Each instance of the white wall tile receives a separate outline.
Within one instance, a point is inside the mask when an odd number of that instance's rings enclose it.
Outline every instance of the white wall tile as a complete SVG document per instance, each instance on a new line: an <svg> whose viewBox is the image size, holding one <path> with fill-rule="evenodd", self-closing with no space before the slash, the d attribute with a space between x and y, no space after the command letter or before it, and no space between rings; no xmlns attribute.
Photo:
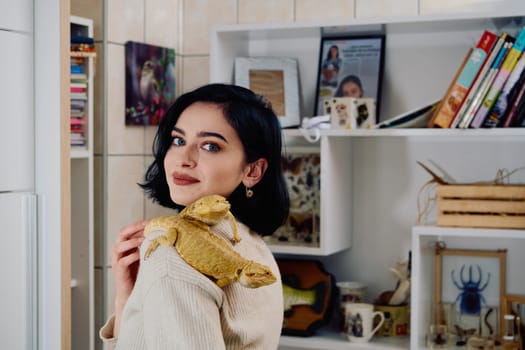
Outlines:
<svg viewBox="0 0 525 350"><path fill-rule="evenodd" d="M110 264L111 254L111 249L113 246L120 229L124 226L134 223L143 219L144 211L144 199L143 190L136 184L143 181L144 171L144 160L143 156L109 156L107 162L107 206L106 259L106 264Z"/></svg>
<svg viewBox="0 0 525 350"><path fill-rule="evenodd" d="M268 0L264 1L256 0L238 0L238 23L256 23L287 22L294 22L294 0Z"/></svg>
<svg viewBox="0 0 525 350"><path fill-rule="evenodd" d="M211 26L223 24L236 24L236 0L184 0L183 17L183 33L182 37L183 45L182 52L184 55L193 54L209 54L209 39Z"/></svg>
<svg viewBox="0 0 525 350"><path fill-rule="evenodd" d="M108 104L106 116L107 139L107 150L109 154L142 154L144 147L144 127L140 126L125 126L125 49L123 45L108 44L108 51L107 94Z"/></svg>
<svg viewBox="0 0 525 350"><path fill-rule="evenodd" d="M107 27L108 39L110 42L123 44L127 41L131 41L144 42L144 0L107 0L107 7L108 29Z"/></svg>
<svg viewBox="0 0 525 350"><path fill-rule="evenodd" d="M418 13L418 0L356 0L356 18L384 17L407 16L416 16Z"/></svg>
<svg viewBox="0 0 525 350"><path fill-rule="evenodd" d="M184 57L182 60L183 72L182 76L183 80L183 85L181 93L184 93L190 91L199 86L209 83L209 56L200 56L198 57Z"/></svg>
<svg viewBox="0 0 525 350"><path fill-rule="evenodd" d="M33 28L33 0L19 0L15 1L9 0L0 0L0 29L14 30L19 31L32 32Z"/></svg>
<svg viewBox="0 0 525 350"><path fill-rule="evenodd" d="M318 20L343 19L352 19L354 16L354 0L296 0L295 21L311 20L313 21Z"/></svg>
<svg viewBox="0 0 525 350"><path fill-rule="evenodd" d="M170 215L176 215L176 210L169 208L162 207L158 203L154 203L146 194L145 197L145 213L144 218L147 220L151 219L157 216ZM153 160L153 156L144 157L145 162L144 167L144 171L146 171L147 167L151 164Z"/></svg>
<svg viewBox="0 0 525 350"><path fill-rule="evenodd" d="M423 15L442 14L461 13L482 13L493 14L499 12L503 12L510 13L524 11L525 9L525 1L521 0L464 0L460 1L454 0L420 0L420 14Z"/></svg>
<svg viewBox="0 0 525 350"><path fill-rule="evenodd" d="M158 128L157 126L146 126L145 129L144 140L145 138L143 154L148 156L152 154L152 147L154 139L155 136Z"/></svg>
<svg viewBox="0 0 525 350"><path fill-rule="evenodd" d="M145 42L149 44L171 48L172 48L179 52L180 17L181 18L179 2L183 0L145 0Z"/></svg>

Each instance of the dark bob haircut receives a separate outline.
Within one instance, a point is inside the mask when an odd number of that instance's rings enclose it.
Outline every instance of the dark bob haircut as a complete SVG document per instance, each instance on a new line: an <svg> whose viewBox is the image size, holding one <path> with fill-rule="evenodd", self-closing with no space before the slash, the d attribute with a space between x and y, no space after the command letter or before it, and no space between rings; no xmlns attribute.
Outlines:
<svg viewBox="0 0 525 350"><path fill-rule="evenodd" d="M220 107L227 121L236 131L242 143L246 162L251 163L260 158L265 158L269 164L263 177L253 188L254 195L250 198L246 197L244 186L241 182L228 199L231 205L231 212L237 219L262 236L269 235L285 222L289 212L289 197L287 188L281 169L281 150L282 144L280 124L276 115L265 99L248 89L234 85L218 84L209 84L182 95L170 106L160 123L153 145L153 152L154 160L147 169L143 183L139 184L151 198L162 206L180 210L184 207L172 201L165 174L164 159L173 142L171 134L173 128L183 111L195 102L211 103Z"/></svg>
<svg viewBox="0 0 525 350"><path fill-rule="evenodd" d="M360 78L355 75L349 75L345 77L344 77L340 83L335 93L334 92L334 97L342 97L344 96L343 92L343 88L345 84L351 82L357 85L359 88L361 92L360 97L362 97L363 91L362 83L360 79Z"/></svg>

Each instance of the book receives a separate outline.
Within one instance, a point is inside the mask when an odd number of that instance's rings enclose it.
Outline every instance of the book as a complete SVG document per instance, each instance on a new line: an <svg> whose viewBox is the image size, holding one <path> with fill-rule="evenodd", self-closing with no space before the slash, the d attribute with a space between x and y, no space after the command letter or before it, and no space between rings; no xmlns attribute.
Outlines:
<svg viewBox="0 0 525 350"><path fill-rule="evenodd" d="M461 125L466 118L465 117L466 113L484 81L497 57L500 50L504 44L507 36L507 32L503 32L499 37L496 43L490 53L485 63L479 73L460 108L455 117L450 127L452 128L465 127Z"/></svg>
<svg viewBox="0 0 525 350"><path fill-rule="evenodd" d="M429 119L439 104L441 100L438 100L431 103L394 117L388 119L376 124L374 128L418 128L425 127L427 124Z"/></svg>
<svg viewBox="0 0 525 350"><path fill-rule="evenodd" d="M461 72L463 68L466 64L473 50L473 48L470 48L467 53L459 68L456 72L447 89L444 96L448 96L454 87L455 83ZM434 121L438 115L438 113L437 113L442 107L445 101L443 97L439 103L437 107L431 117L427 125L428 129L434 127Z"/></svg>
<svg viewBox="0 0 525 350"><path fill-rule="evenodd" d="M476 46L471 52L454 85L451 91L443 98L443 102L438 110L436 110L436 117L431 120L431 127L449 128L452 123L463 101L485 62L498 38L498 36L491 31L485 30L482 34Z"/></svg>
<svg viewBox="0 0 525 350"><path fill-rule="evenodd" d="M520 56L519 56L511 69L505 82L492 108L489 112L483 124L483 127L503 127L504 122L505 113L509 105L509 98L511 98L511 92L519 87L520 79L525 68L525 56L523 52L525 49L525 27L523 27L520 32L514 45L516 47L521 48ZM522 43L519 43L520 39Z"/></svg>
<svg viewBox="0 0 525 350"><path fill-rule="evenodd" d="M507 53L513 43L514 38L507 36L506 41L497 56L493 64L479 89L478 93L476 95L465 113L464 119L461 124L461 128L467 128L471 127L472 120L474 119L475 115L494 80L504 59L505 59Z"/></svg>
<svg viewBox="0 0 525 350"><path fill-rule="evenodd" d="M520 85L516 95L513 100L505 117L505 121L504 122L503 127L510 127L519 126L519 119L520 104L523 104L525 100L525 79L519 79L522 80L521 85ZM521 75L525 78L525 73Z"/></svg>
<svg viewBox="0 0 525 350"><path fill-rule="evenodd" d="M485 124L488 115L491 110L511 72L525 48L525 27L519 33L513 45L506 56L496 77L475 116L471 126L475 128L482 127L487 127L491 125L489 121Z"/></svg>
<svg viewBox="0 0 525 350"><path fill-rule="evenodd" d="M524 68L518 80L514 86L510 91L508 97L508 106L503 118L503 122L501 127L509 127L513 124L515 116L510 114L515 112L516 106L520 101L523 96L522 90L525 89L525 68ZM521 56L525 58L525 55Z"/></svg>
<svg viewBox="0 0 525 350"><path fill-rule="evenodd" d="M520 59L514 68L503 88L499 97L489 115L490 122L494 122L494 127L506 127L507 112L513 103L525 81L525 55L522 54Z"/></svg>

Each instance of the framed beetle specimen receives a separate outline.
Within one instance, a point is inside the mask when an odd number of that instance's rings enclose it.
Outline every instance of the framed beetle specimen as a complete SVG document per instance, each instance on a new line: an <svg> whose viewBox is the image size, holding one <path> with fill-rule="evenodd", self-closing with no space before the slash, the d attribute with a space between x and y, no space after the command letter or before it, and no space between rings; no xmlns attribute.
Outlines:
<svg viewBox="0 0 525 350"><path fill-rule="evenodd" d="M506 284L506 259L507 249L490 250L450 249L442 242L437 242L435 250L434 288L435 324L441 324L448 323L448 328L453 332L458 329L467 330L475 327L476 334L498 336L503 322L503 315L505 308ZM498 314L497 319L492 316ZM491 318L495 322L490 322ZM480 334L484 332L489 334Z"/></svg>

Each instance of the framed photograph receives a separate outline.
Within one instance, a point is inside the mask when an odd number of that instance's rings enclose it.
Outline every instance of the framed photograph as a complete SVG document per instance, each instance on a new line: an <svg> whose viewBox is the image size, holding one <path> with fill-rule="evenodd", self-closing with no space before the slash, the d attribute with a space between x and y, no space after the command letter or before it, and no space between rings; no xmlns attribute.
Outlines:
<svg viewBox="0 0 525 350"><path fill-rule="evenodd" d="M380 99L384 61L384 54L385 36L381 34L373 35L329 37L321 37L321 41L314 115L323 115L324 100L334 97L374 98L376 102L376 124L379 111Z"/></svg>
<svg viewBox="0 0 525 350"><path fill-rule="evenodd" d="M290 199L290 212L285 224L276 230L273 235L265 237L268 244L313 247L320 247L320 241L319 237L320 231L320 193L321 171L320 156L319 149L315 147L293 147L287 149L286 153L282 155L281 159L283 170L283 174L288 188Z"/></svg>
<svg viewBox="0 0 525 350"><path fill-rule="evenodd" d="M299 90L298 69L297 60L293 58L263 58L237 57L235 60L235 84L241 86L248 88L258 94L262 95L269 100L273 109L279 118L280 123L282 128L293 127L300 125L300 107Z"/></svg>
<svg viewBox="0 0 525 350"><path fill-rule="evenodd" d="M125 101L126 105L125 112L125 125L158 125L165 112L175 100L175 52L173 49L141 43L129 41L125 43L125 82L126 90Z"/></svg>
<svg viewBox="0 0 525 350"><path fill-rule="evenodd" d="M435 251L434 288L435 324L441 324L446 323L452 334L462 333L471 330L475 335L492 336L499 336L503 322L503 314L506 307L506 259L507 249L488 250L449 249L438 244Z"/></svg>

